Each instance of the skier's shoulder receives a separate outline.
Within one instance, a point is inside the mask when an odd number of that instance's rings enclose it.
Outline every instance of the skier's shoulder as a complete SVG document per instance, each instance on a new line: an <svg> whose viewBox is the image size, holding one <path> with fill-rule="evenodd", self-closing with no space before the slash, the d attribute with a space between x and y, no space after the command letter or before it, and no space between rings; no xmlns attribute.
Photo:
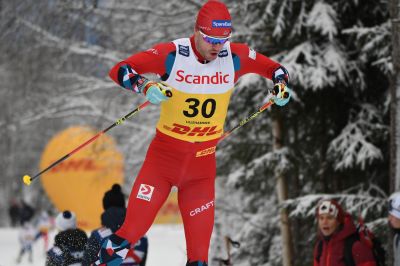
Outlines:
<svg viewBox="0 0 400 266"><path fill-rule="evenodd" d="M160 43L156 44L151 48L145 51L145 53L156 56L166 56L171 53L173 53L176 51L176 47L174 43L172 42L163 42L165 43Z"/></svg>
<svg viewBox="0 0 400 266"><path fill-rule="evenodd" d="M248 56L250 51L255 51L247 45L248 44L242 43L230 42L230 48L232 52L232 54L234 54L240 57L243 57Z"/></svg>

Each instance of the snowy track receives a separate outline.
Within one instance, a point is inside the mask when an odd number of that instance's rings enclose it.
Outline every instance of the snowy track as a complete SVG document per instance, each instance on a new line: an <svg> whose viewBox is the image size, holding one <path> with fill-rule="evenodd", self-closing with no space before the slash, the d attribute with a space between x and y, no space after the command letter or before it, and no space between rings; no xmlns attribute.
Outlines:
<svg viewBox="0 0 400 266"><path fill-rule="evenodd" d="M186 256L185 243L183 229L183 225L153 225L147 235L149 239L149 249L148 258L146 266L157 266L168 262L168 265L185 265L186 261ZM38 240L33 247L33 263L29 263L26 254L21 263L17 264L16 260L20 247L18 240L18 229L8 228L0 228L0 266L13 266L17 265L21 266L45 266L45 253L42 240ZM55 236L53 232L50 237L50 240ZM52 244L51 240L50 245Z"/></svg>

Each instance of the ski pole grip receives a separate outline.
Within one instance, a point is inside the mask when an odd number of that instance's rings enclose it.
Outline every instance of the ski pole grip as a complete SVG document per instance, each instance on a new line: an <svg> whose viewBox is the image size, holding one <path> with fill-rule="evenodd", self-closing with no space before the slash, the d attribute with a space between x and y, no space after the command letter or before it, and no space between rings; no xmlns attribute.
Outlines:
<svg viewBox="0 0 400 266"><path fill-rule="evenodd" d="M172 97L172 91L170 90L162 90L163 94L167 97L169 98Z"/></svg>
<svg viewBox="0 0 400 266"><path fill-rule="evenodd" d="M289 94L286 90L286 85L283 83L276 83L273 88L272 90L272 94L276 96L280 93L278 92L282 92L282 97L286 99L289 98Z"/></svg>

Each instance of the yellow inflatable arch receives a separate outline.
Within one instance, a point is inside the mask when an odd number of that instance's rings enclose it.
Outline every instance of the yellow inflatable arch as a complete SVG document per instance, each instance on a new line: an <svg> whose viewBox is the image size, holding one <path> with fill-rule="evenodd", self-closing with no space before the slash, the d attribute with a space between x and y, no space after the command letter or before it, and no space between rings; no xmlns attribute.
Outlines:
<svg viewBox="0 0 400 266"><path fill-rule="evenodd" d="M111 188L114 183L122 184L124 176L124 167L123 156L117 149L115 141L109 135L103 135L96 140L44 174L41 179L44 189L48 196L59 211L68 210L74 211L77 217L78 226L83 229L91 230L101 226L100 216L103 211L102 204L102 199L105 192ZM52 163L77 147L95 135L97 132L87 127L79 126L73 126L59 133L50 140L43 153L40 164L40 170L44 169Z"/></svg>

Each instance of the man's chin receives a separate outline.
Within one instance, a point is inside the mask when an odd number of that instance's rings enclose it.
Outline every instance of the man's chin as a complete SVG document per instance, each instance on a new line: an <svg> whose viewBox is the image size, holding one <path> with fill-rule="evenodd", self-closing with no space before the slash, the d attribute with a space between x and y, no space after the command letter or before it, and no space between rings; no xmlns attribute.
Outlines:
<svg viewBox="0 0 400 266"><path fill-rule="evenodd" d="M333 233L331 231L323 230L321 230L322 234L325 236L329 236Z"/></svg>
<svg viewBox="0 0 400 266"><path fill-rule="evenodd" d="M212 54L213 53L209 54L208 58L206 58L206 60L211 61L216 59L218 55L218 53Z"/></svg>

